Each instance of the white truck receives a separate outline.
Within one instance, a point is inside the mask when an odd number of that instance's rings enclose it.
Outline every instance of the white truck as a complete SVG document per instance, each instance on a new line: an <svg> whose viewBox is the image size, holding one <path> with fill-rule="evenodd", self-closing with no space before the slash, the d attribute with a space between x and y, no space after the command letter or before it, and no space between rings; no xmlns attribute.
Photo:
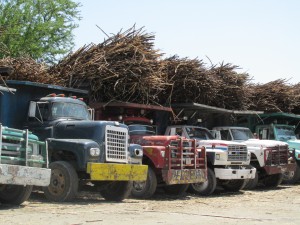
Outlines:
<svg viewBox="0 0 300 225"><path fill-rule="evenodd" d="M216 139L232 141L243 143L247 145L248 149L251 153L251 165L256 168L256 174L255 179L251 180L246 184L245 189L252 189L256 187L259 183L267 187L275 187L279 185L282 181L284 173L288 173L295 170L295 164L292 156L289 151L287 143L279 141L269 140L260 140L256 138L252 133L249 128L243 127L239 127L226 126L222 127L214 127L212 131L213 135Z"/></svg>
<svg viewBox="0 0 300 225"><path fill-rule="evenodd" d="M255 178L256 169L250 165L250 153L248 152L246 144L229 141L219 140L215 140L208 129L202 127L186 125L174 125L166 127L165 135L177 135L192 139L196 139L199 146L203 146L206 148L207 164L207 181L204 183L196 183L190 185L189 190L194 193L202 195L211 195L215 190L217 185L221 186L225 189L231 191L238 191L243 188L247 180Z"/></svg>

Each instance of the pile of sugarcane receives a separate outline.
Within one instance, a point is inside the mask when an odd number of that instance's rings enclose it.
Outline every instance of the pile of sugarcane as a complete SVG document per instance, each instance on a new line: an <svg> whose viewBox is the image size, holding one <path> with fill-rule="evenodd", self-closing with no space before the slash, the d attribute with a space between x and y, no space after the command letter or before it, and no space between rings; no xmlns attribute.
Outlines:
<svg viewBox="0 0 300 225"><path fill-rule="evenodd" d="M14 73L7 79L24 80L55 84L64 86L89 90L91 101L105 102L114 101L123 101L144 104L158 104L168 106L173 103L195 102L228 109L247 110L260 110L268 112L279 112L277 111L300 113L300 84L294 85L288 84L286 80L281 79L264 84L251 84L248 73L238 73L239 67L229 63L222 63L208 66L198 59L181 58L177 55L163 59L164 54L154 48L155 35L144 32L142 28L138 29L133 27L125 31L109 36L102 43L86 45L64 58L57 64L49 68L45 65L26 57L18 59L7 58L0 60L0 66L8 65L14 68Z"/></svg>
<svg viewBox="0 0 300 225"><path fill-rule="evenodd" d="M55 66L50 69L50 74L59 74L64 80L63 86L88 89L92 100L104 102L111 101L124 101L148 104L153 104L158 102L158 96L165 88L168 84L164 80L162 74L163 68L160 58L162 54L157 50L154 49L154 35L145 33L140 29L136 30L132 28L124 32L119 33L110 37L106 40L98 45L92 44L85 46L67 57Z"/></svg>
<svg viewBox="0 0 300 225"><path fill-rule="evenodd" d="M61 82L60 78L58 76L54 75L50 75L48 72L48 68L45 64L41 63L37 63L36 61L29 57L12 58L8 57L7 58L1 59L0 62L0 67L7 67L12 68L12 73L5 79L12 80L20 80L36 82L45 83L56 84L60 84Z"/></svg>

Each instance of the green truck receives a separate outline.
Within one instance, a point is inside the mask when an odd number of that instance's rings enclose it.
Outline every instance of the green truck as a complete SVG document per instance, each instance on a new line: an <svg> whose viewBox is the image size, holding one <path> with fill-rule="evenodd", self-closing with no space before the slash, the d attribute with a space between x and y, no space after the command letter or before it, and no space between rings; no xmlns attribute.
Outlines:
<svg viewBox="0 0 300 225"><path fill-rule="evenodd" d="M8 204L19 205L29 198L33 188L33 186L48 186L50 182L51 171L48 167L48 150L46 142L39 141L38 137L27 130L15 129L0 124L0 204ZM14 89L4 86L0 86L1 93L4 93L13 95ZM0 103L3 97L0 94ZM1 105L1 109L6 106ZM7 105L6 108L11 106Z"/></svg>

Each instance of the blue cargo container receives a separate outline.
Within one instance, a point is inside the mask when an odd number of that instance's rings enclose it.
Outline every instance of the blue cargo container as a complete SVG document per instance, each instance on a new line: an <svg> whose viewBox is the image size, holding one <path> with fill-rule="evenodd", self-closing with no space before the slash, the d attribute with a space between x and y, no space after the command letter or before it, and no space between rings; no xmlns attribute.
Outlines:
<svg viewBox="0 0 300 225"><path fill-rule="evenodd" d="M12 88L17 90L13 93L9 92L3 92L2 97L0 94L0 108L1 106L0 115L0 122L5 126L21 129L23 128L23 124L26 119L30 100L38 99L52 93L60 94L64 94L67 96L71 96L75 95L78 97L87 97L88 91L84 90L77 89L64 87L55 85L43 84L34 82L9 80L10 81L6 81L8 87Z"/></svg>

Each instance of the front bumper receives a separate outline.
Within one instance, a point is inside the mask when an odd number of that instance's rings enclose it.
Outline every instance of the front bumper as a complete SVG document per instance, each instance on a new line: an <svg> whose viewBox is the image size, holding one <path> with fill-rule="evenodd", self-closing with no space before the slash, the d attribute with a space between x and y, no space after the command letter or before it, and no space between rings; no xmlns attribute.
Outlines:
<svg viewBox="0 0 300 225"><path fill-rule="evenodd" d="M90 175L90 179L94 181L144 181L147 179L148 165L124 164L102 163L88 163L87 167L87 171Z"/></svg>
<svg viewBox="0 0 300 225"><path fill-rule="evenodd" d="M48 186L50 183L51 173L51 169L32 167L16 165L2 164L0 164L0 184L4 184L23 185Z"/></svg>
<svg viewBox="0 0 300 225"><path fill-rule="evenodd" d="M256 168L252 167L253 168L241 168L237 169L227 168L215 168L214 170L216 178L225 180L240 179L253 179L255 178Z"/></svg>
<svg viewBox="0 0 300 225"><path fill-rule="evenodd" d="M296 165L297 167L296 163L288 163L290 164L281 165L269 166L265 166L264 168L266 172L268 175L282 173L295 171L296 169Z"/></svg>
<svg viewBox="0 0 300 225"><path fill-rule="evenodd" d="M169 185L174 184L180 184L197 183L201 183L206 181L207 179L207 174L206 169L185 169L179 170L181 169L175 170L177 169L173 169L169 170L162 170L162 176L165 183Z"/></svg>

